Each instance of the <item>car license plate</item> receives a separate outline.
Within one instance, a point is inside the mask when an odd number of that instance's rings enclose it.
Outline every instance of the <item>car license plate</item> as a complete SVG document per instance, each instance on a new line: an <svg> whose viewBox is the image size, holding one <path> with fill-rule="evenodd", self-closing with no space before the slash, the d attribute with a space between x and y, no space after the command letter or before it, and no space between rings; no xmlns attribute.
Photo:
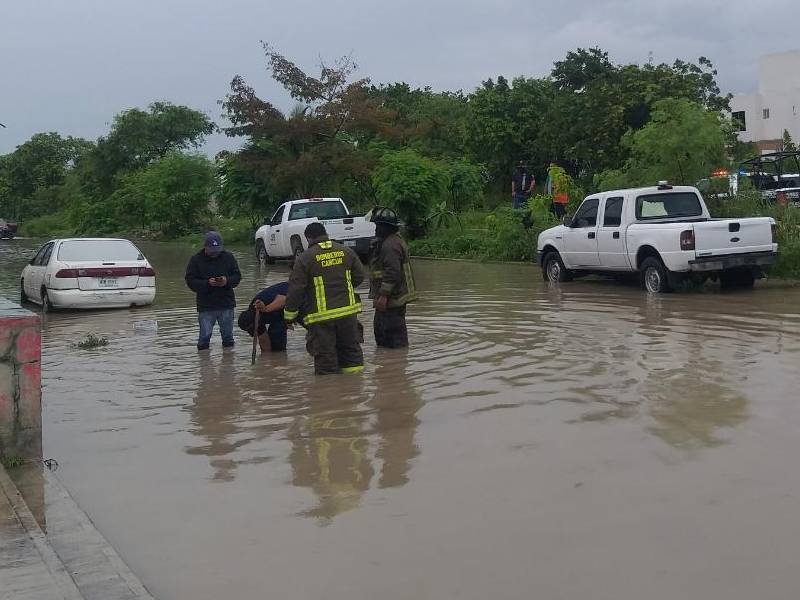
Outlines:
<svg viewBox="0 0 800 600"><path fill-rule="evenodd" d="M99 278L99 288L114 288L118 287L118 278Z"/></svg>
<svg viewBox="0 0 800 600"><path fill-rule="evenodd" d="M350 247L355 247L356 245L356 241L354 240L345 240L344 243L345 246Z"/></svg>

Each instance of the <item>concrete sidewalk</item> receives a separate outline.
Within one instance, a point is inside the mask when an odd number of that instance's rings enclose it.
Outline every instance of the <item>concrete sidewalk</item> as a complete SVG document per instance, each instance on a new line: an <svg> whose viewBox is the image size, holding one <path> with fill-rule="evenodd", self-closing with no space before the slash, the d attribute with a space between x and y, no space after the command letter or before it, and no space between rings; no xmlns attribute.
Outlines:
<svg viewBox="0 0 800 600"><path fill-rule="evenodd" d="M47 498L47 535L43 532L17 488L4 469L0 465L0 600L154 600L52 473L43 469L43 496Z"/></svg>
<svg viewBox="0 0 800 600"><path fill-rule="evenodd" d="M1 465L0 468L0 600L83 600L83 597L64 566L48 543L44 535L24 501Z"/></svg>

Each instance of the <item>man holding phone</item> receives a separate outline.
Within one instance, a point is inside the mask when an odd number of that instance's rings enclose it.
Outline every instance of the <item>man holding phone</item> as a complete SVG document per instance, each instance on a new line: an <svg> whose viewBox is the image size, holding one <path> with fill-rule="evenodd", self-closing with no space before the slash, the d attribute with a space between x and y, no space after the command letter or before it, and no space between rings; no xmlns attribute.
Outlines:
<svg viewBox="0 0 800 600"><path fill-rule="evenodd" d="M234 288L241 282L241 274L235 257L229 252L224 250L222 239L217 231L210 231L205 234L203 249L191 257L187 266L185 278L188 287L196 293L196 300L200 330L197 345L198 350L208 350L215 324L219 324L223 348L234 347L233 326L235 302Z"/></svg>

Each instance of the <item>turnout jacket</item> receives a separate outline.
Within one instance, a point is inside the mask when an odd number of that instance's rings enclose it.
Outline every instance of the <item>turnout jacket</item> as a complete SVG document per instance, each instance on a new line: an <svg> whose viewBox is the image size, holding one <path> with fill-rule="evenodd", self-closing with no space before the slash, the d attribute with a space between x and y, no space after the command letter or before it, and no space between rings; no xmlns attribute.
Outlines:
<svg viewBox="0 0 800 600"><path fill-rule="evenodd" d="M298 256L289 280L289 287L284 312L285 320L292 321L301 316L306 326L361 313L362 308L360 299L354 289L365 280L365 270L357 256L351 249L322 237L311 244L309 248Z"/></svg>
<svg viewBox="0 0 800 600"><path fill-rule="evenodd" d="M414 278L410 263L408 247L404 240L398 235L394 233L379 241L373 250L370 268L370 298L376 298L382 294L388 296L388 307L399 307L417 299L417 292Z"/></svg>

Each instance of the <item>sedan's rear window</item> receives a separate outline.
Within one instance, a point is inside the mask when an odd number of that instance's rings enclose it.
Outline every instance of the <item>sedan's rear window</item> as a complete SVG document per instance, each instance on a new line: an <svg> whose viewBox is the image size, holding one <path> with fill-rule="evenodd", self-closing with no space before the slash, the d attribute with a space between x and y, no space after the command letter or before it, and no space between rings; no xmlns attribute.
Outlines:
<svg viewBox="0 0 800 600"><path fill-rule="evenodd" d="M696 194L692 192L674 192L639 196L636 200L636 218L640 220L674 218L702 216L702 206Z"/></svg>
<svg viewBox="0 0 800 600"><path fill-rule="evenodd" d="M131 261L143 260L143 255L132 243L126 240L73 240L61 243L58 253L58 260L68 262L72 261L81 262L95 261L104 262Z"/></svg>
<svg viewBox="0 0 800 600"><path fill-rule="evenodd" d="M342 218L347 216L346 210L341 202L337 201L313 201L308 203L294 204L290 210L288 220L296 220L308 218L316 218L321 220Z"/></svg>

